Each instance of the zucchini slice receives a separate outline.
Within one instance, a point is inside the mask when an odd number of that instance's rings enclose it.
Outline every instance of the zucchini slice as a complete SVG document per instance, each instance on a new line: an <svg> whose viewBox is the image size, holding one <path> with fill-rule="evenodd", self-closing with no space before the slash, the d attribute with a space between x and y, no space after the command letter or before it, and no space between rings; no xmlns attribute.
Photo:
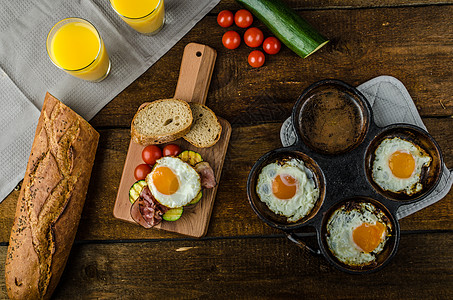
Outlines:
<svg viewBox="0 0 453 300"><path fill-rule="evenodd" d="M147 186L147 184L145 180L138 180L140 181L136 181L131 187L129 191L129 199L132 204L138 199L143 188L143 187Z"/></svg>
<svg viewBox="0 0 453 300"><path fill-rule="evenodd" d="M181 216L183 212L183 207L177 207L179 208L174 208L170 209L165 213L163 214L162 218L166 221L174 221L178 220Z"/></svg>
<svg viewBox="0 0 453 300"><path fill-rule="evenodd" d="M194 151L188 150L186 150L184 151L178 155L178 159L179 158L185 162L190 164L191 166L195 166L195 165L203 160L200 154Z"/></svg>
<svg viewBox="0 0 453 300"><path fill-rule="evenodd" d="M202 192L200 189L200 191L197 195L189 204L190 205L198 203L201 200L202 196Z"/></svg>

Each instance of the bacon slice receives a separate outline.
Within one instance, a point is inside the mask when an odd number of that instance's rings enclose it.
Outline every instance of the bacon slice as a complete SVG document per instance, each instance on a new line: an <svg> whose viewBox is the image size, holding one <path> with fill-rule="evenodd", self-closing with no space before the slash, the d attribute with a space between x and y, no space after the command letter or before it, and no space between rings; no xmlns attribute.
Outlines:
<svg viewBox="0 0 453 300"><path fill-rule="evenodd" d="M156 209L162 212L162 214L163 214L169 210L170 208L167 207L163 205L154 198L148 186L145 186L142 190L140 194L140 198L141 197L145 200L152 206L158 208Z"/></svg>
<svg viewBox="0 0 453 300"><path fill-rule="evenodd" d="M202 161L204 162L197 163L194 167L196 171L200 174L201 180L201 184L202 188L206 188L209 189L215 187L217 183L215 178L213 169L212 168L208 162Z"/></svg>
<svg viewBox="0 0 453 300"><path fill-rule="evenodd" d="M131 216L137 223L146 228L150 228L158 224L162 221L162 216L169 208L160 204L152 195L148 187L146 185L142 190L139 197L131 207Z"/></svg>
<svg viewBox="0 0 453 300"><path fill-rule="evenodd" d="M140 209L139 205L140 199L137 199L131 207L130 213L133 220L145 228L150 228L152 227L143 217L140 211Z"/></svg>

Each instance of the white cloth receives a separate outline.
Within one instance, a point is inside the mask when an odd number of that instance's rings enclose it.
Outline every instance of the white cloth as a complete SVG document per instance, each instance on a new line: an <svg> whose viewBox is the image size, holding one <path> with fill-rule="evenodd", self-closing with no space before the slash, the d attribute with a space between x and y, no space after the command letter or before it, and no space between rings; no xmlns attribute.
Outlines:
<svg viewBox="0 0 453 300"><path fill-rule="evenodd" d="M47 90L86 119L89 120L119 93L141 75L172 47L221 0L165 0L166 22L162 30L155 36L145 36L136 32L120 19L112 9L108 0L22 0L18 1L2 1L0 8L0 103L1 107L0 114L0 202L11 192L24 175L39 114ZM112 64L110 75L101 83L91 83L72 77L53 65L46 52L46 37L52 26L60 20L69 17L81 17L91 22L98 30L103 39Z"/></svg>
<svg viewBox="0 0 453 300"><path fill-rule="evenodd" d="M422 121L413 101L404 85L396 78L389 76L380 76L363 83L356 88L365 95L373 110L374 121L378 126L382 127L396 123L409 123L420 127L426 130L426 128ZM397 212L397 217L400 219L426 207L440 200L448 194L453 182L453 171L448 169L444 163L442 173L442 177L436 189L427 197L416 203L401 206ZM282 145L286 147L291 145L296 141L295 133L289 117L283 124L281 128L280 135Z"/></svg>

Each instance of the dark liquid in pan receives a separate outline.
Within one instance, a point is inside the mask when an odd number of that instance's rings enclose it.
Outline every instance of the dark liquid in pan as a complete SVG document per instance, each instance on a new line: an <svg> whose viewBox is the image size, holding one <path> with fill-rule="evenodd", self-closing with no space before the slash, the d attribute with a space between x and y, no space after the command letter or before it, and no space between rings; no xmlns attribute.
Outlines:
<svg viewBox="0 0 453 300"><path fill-rule="evenodd" d="M364 110L358 102L346 91L331 87L327 87L320 91L314 91L307 99L303 105L299 121L303 139L305 143L315 150L323 153L334 154L345 152L353 148L359 143L364 136L366 131L366 120L367 116L364 115Z"/></svg>

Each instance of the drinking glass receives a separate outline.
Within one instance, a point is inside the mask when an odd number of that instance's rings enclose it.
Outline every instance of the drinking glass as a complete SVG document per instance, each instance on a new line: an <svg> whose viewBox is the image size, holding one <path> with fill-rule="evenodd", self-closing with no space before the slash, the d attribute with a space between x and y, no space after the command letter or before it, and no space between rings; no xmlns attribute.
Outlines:
<svg viewBox="0 0 453 300"><path fill-rule="evenodd" d="M115 12L131 27L142 34L149 35L153 35L160 31L164 25L165 21L165 15L164 0L110 0L111 5Z"/></svg>
<svg viewBox="0 0 453 300"><path fill-rule="evenodd" d="M48 54L52 62L59 68L71 75L81 79L93 82L99 82L108 76L111 66L110 60L103 41L98 31L91 23L84 19L78 18L66 18L55 24L48 34L46 44Z"/></svg>

